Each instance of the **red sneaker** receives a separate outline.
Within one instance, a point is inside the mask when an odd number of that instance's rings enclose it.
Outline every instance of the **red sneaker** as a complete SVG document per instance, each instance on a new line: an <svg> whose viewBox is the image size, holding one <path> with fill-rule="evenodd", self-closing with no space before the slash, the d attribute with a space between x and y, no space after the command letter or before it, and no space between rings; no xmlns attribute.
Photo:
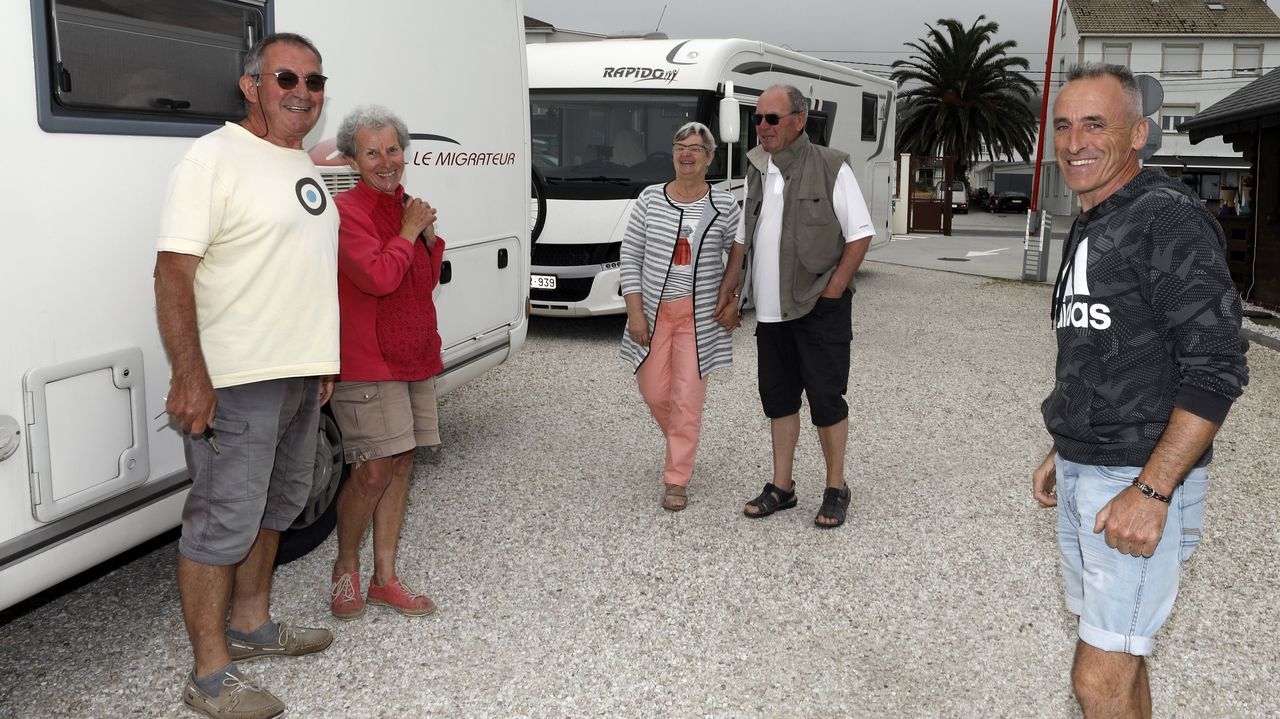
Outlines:
<svg viewBox="0 0 1280 719"><path fill-rule="evenodd" d="M357 572L332 576L331 605L331 613L336 617L342 620L353 620L362 617L366 610L365 602L360 593L360 576Z"/></svg>
<svg viewBox="0 0 1280 719"><path fill-rule="evenodd" d="M436 610L436 605L427 595L416 593L406 589L400 582L398 577L393 577L388 583L380 587L370 583L367 593L367 602L371 604L387 606L404 615L417 616L430 614Z"/></svg>

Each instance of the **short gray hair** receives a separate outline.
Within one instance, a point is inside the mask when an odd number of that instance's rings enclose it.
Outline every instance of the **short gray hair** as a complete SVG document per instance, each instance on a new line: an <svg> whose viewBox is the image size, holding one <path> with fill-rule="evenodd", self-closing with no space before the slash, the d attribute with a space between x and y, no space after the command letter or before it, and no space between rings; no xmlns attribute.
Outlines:
<svg viewBox="0 0 1280 719"><path fill-rule="evenodd" d="M716 142L714 136L708 127L702 123L696 121L692 121L685 124L678 129L673 139L673 143L677 143L695 134L699 136L703 146L708 152L713 152L716 148Z"/></svg>
<svg viewBox="0 0 1280 719"><path fill-rule="evenodd" d="M790 111L794 113L800 113L807 112L809 106L808 99L799 89L794 86L786 84L776 84L768 87L765 91L780 90L784 91L787 96L790 107Z"/></svg>
<svg viewBox="0 0 1280 719"><path fill-rule="evenodd" d="M386 107L371 104L356 107L344 118L338 129L336 142L338 150L348 158L354 158L356 152L355 143L355 135L359 129L380 130L389 126L396 130L397 140L402 150L408 147L411 138L407 127L400 117Z"/></svg>
<svg viewBox="0 0 1280 719"><path fill-rule="evenodd" d="M265 49L271 45L281 42L292 44L307 49L315 56L317 63L322 66L323 62L320 53L314 44L306 37L295 33L274 33L264 37L252 47L246 55L243 62L243 74L248 76L261 75L263 68L263 56Z"/></svg>
<svg viewBox="0 0 1280 719"><path fill-rule="evenodd" d="M1121 85L1129 100L1135 119L1143 117L1143 105L1141 91L1135 76L1126 66L1096 62L1086 62L1073 65L1069 68L1065 79L1067 83L1078 80L1085 80L1109 77L1116 79Z"/></svg>

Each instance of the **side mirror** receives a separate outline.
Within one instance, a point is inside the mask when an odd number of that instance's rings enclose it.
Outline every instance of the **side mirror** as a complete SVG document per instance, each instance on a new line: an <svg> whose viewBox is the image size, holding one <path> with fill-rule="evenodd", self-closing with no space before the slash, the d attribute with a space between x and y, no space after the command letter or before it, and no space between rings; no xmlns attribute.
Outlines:
<svg viewBox="0 0 1280 719"><path fill-rule="evenodd" d="M738 142L740 133L740 115L739 104L734 95L734 87L732 82L724 82L724 96L719 103L719 128L720 142L730 144Z"/></svg>

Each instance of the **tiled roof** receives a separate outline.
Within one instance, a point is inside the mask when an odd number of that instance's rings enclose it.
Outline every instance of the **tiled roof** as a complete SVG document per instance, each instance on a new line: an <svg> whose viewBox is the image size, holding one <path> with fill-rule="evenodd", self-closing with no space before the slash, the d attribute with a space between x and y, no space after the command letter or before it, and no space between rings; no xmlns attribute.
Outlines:
<svg viewBox="0 0 1280 719"><path fill-rule="evenodd" d="M1226 34L1263 35L1280 34L1280 19L1264 0L1066 0L1080 34L1104 35L1115 34L1194 34L1203 35ZM1209 5L1222 6L1223 10L1211 10Z"/></svg>
<svg viewBox="0 0 1280 719"><path fill-rule="evenodd" d="M1188 131L1193 143L1222 133L1257 125L1258 123L1241 123L1242 120L1271 116L1262 126L1280 124L1280 68L1269 72L1262 77L1229 95L1179 125L1179 131Z"/></svg>

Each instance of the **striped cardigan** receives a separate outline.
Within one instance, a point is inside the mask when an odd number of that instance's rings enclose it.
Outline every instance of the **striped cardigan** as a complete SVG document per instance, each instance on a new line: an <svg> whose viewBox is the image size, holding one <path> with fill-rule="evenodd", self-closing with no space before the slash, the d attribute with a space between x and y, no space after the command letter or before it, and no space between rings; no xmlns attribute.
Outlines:
<svg viewBox="0 0 1280 719"><path fill-rule="evenodd" d="M734 197L728 192L711 188L702 201L706 205L693 236L701 238L694 264L694 314L696 341L700 376L705 377L711 370L732 365L732 345L729 333L714 320L714 310L724 269L724 255L731 247L739 220L739 207ZM667 197L664 183L649 186L641 192L633 207L621 245L621 282L623 294L642 293L644 313L651 329L655 326L656 315L672 260L683 212ZM624 329L620 356L637 370L648 354L648 349L635 343Z"/></svg>

